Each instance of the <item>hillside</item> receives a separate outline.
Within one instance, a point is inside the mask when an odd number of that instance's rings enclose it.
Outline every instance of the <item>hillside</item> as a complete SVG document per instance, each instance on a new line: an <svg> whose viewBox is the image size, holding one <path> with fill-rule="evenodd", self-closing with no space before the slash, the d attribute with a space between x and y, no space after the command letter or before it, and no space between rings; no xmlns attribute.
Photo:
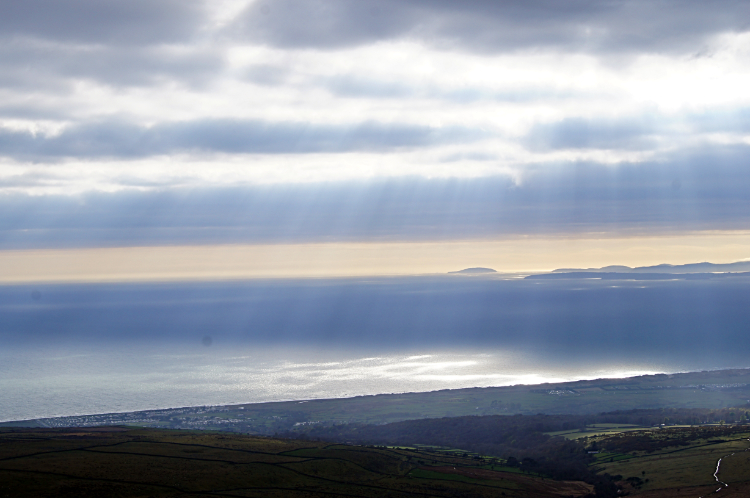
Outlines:
<svg viewBox="0 0 750 498"><path fill-rule="evenodd" d="M380 424L412 419L450 417L471 415L558 414L583 415L634 409L715 409L745 405L750 397L750 368L670 374L659 374L617 379L602 379L532 385L462 389L355 397L217 406L198 406L145 411L50 418L4 423L0 426L57 427L114 425L123 424L160 428L221 430L268 435L293 430L302 430L312 425L326 425L350 423Z"/></svg>
<svg viewBox="0 0 750 498"><path fill-rule="evenodd" d="M223 434L114 427L105 429L8 429L0 430L0 496L27 497L80 497L84 496L151 497L192 497L205 496L283 498L343 497L452 497L479 498L499 496L539 498L588 495L594 488L582 482L561 482L508 472L494 470L493 460L455 457L441 453L390 448L372 448Z"/></svg>

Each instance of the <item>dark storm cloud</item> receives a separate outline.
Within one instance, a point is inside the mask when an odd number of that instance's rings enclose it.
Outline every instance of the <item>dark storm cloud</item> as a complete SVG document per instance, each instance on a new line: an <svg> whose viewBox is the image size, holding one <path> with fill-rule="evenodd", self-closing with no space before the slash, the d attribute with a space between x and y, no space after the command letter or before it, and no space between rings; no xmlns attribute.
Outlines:
<svg viewBox="0 0 750 498"><path fill-rule="evenodd" d="M140 44L181 42L193 38L205 21L204 2L196 0L63 0L3 1L0 18L0 39L21 38L36 38L53 41L84 43L108 43Z"/></svg>
<svg viewBox="0 0 750 498"><path fill-rule="evenodd" d="M479 52L494 52L529 48L548 47L574 51L613 52L646 51L650 52L701 51L703 42L714 33L747 31L750 5L741 1L699 1L639 0L604 2L596 0L577 0L566 2L551 0L512 1L470 0L459 2L443 0L276 0L272 2L255 2L241 15L233 29L248 39L284 47L342 48L398 38L422 40L437 46L450 47Z"/></svg>
<svg viewBox="0 0 750 498"><path fill-rule="evenodd" d="M528 169L520 185L501 177L475 179L406 179L302 185L257 186L202 189L176 188L146 192L93 193L75 197L10 195L0 196L0 248L99 246L158 244L377 241L447 240L533 234L574 234L586 232L605 232L614 234L663 233L696 230L750 229L750 178L747 174L748 146L739 147L688 151L650 163L618 165L580 164L541 165ZM8 179L21 184L54 180L40 174ZM140 185L132 179L123 178L123 185Z"/></svg>
<svg viewBox="0 0 750 498"><path fill-rule="evenodd" d="M446 143L470 142L488 136L484 131L456 127L434 128L425 126L368 122L351 125L327 125L285 122L278 123L248 120L217 120L196 121L159 124L150 128L122 122L112 121L71 126L57 135L44 135L23 131L0 129L0 156L41 161L65 157L88 158L133 158L182 152L257 153L298 153L366 151L384 151L406 147L420 147Z"/></svg>

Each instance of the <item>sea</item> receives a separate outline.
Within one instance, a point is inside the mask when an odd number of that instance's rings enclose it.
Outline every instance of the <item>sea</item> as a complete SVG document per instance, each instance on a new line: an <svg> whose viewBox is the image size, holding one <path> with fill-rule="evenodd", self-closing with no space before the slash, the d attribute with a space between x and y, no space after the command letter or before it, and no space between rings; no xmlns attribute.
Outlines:
<svg viewBox="0 0 750 498"><path fill-rule="evenodd" d="M750 278L709 281L666 280L662 281L530 280L508 275L431 275L408 277L118 284L14 285L0 286L0 421L178 407L346 397L383 393L419 392L458 388L531 384L647 374L750 367Z"/></svg>

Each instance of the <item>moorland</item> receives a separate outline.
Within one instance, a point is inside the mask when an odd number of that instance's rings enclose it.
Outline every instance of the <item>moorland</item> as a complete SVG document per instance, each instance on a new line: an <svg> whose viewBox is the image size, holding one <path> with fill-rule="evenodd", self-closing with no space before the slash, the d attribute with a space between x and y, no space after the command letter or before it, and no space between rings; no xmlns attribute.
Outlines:
<svg viewBox="0 0 750 498"><path fill-rule="evenodd" d="M746 496L750 489L750 425L726 424L683 427L640 428L605 424L593 435L584 431L546 436L556 443L554 451L532 457L500 456L435 445L359 444L275 438L216 432L112 427L52 429L7 428L0 430L0 496L27 497L67 496L170 497L217 496L238 497L267 496L315 497L334 496L369 497L373 496L478 497L503 496L522 498L639 496L646 497L704 497L720 491L725 498ZM491 439L493 431L475 424L473 428ZM430 430L413 436L430 442ZM579 474L563 475L566 468ZM477 422L486 417L466 417ZM454 419L443 419L443 423L452 424Z"/></svg>
<svg viewBox="0 0 750 498"><path fill-rule="evenodd" d="M523 386L498 387L227 406L209 406L11 422L0 426L0 496L509 496L524 497L585 496L704 497L721 489L722 496L747 496L750 485L750 370L740 369Z"/></svg>
<svg viewBox="0 0 750 498"><path fill-rule="evenodd" d="M5 429L0 432L0 496L24 497L107 496L195 497L201 496L252 497L301 497L343 496L356 497L487 497L496 496L521 497L583 496L591 493L594 486L581 482L555 481L541 476L495 470L497 459L478 459L422 450L395 448L374 448L219 433L110 427L81 429Z"/></svg>

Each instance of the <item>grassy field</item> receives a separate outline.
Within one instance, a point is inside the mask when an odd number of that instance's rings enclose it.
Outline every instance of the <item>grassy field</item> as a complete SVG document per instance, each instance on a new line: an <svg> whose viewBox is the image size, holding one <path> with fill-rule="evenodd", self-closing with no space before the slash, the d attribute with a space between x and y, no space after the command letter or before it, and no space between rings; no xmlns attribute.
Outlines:
<svg viewBox="0 0 750 498"><path fill-rule="evenodd" d="M671 428L592 437L590 443L607 449L596 455L597 461L595 465L599 472L622 476L622 483L632 495L657 496L692 496L696 498L708 494L719 487L713 476L718 460L723 458L718 477L730 486L721 492L721 496L748 496L745 483L750 483L750 429L746 427L725 427L715 426L695 428Z"/></svg>
<svg viewBox="0 0 750 498"><path fill-rule="evenodd" d="M584 429L579 429L564 431L557 431L544 433L553 436L561 436L570 440L599 436L618 434L624 432L645 430L650 428L631 424L594 424L588 426Z"/></svg>
<svg viewBox="0 0 750 498"><path fill-rule="evenodd" d="M316 497L330 496L369 497L402 497L413 496L436 497L538 497L583 496L591 491L591 487L581 482L562 482L488 469L485 461L422 450L362 447L286 440L219 433L113 427L92 429L5 429L0 431L0 497L108 497L179 497L216 496L239 497Z"/></svg>

